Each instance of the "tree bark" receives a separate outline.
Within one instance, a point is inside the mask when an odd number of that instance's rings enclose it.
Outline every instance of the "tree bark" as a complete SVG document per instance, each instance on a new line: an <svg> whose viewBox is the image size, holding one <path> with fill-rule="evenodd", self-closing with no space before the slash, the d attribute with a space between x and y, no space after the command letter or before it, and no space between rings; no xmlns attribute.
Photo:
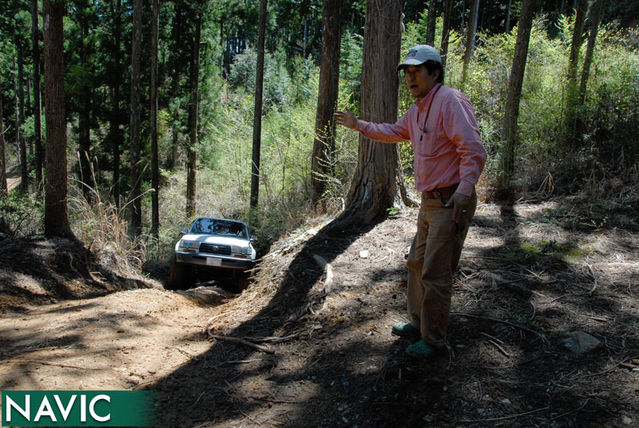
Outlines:
<svg viewBox="0 0 639 428"><path fill-rule="evenodd" d="M583 104L585 99L587 84L589 77L590 69L594 55L594 51L598 29L601 19L603 0L594 0L594 4L592 4L590 18L590 28L587 46L581 77L579 92L579 104Z"/></svg>
<svg viewBox="0 0 639 428"><path fill-rule="evenodd" d="M159 173L158 150L158 111L157 88L158 62L158 38L159 16L159 0L153 0L152 5L153 10L151 43L151 68L150 101L151 102L150 111L151 145L152 155L152 187L154 190L151 195L152 199L152 218L151 233L155 238L159 238Z"/></svg>
<svg viewBox="0 0 639 428"><path fill-rule="evenodd" d="M120 109L120 93L122 70L120 46L120 36L122 27L121 22L122 9L121 6L121 0L117 0L116 6L113 10L114 19L113 28L114 40L112 56L113 60L111 73L112 79L112 111L111 115L109 137L111 142L111 146L113 161L112 169L113 173L112 189L113 199L117 209L119 211L121 205L120 196L120 151L124 141L123 133L119 126L123 120L123 115Z"/></svg>
<svg viewBox="0 0 639 428"><path fill-rule="evenodd" d="M59 236L64 237L73 237L68 219L67 206L67 171L65 101L64 82L63 18L65 9L64 0L44 0L44 63L45 85L46 131L46 161L44 229L47 237Z"/></svg>
<svg viewBox="0 0 639 428"><path fill-rule="evenodd" d="M29 174L26 143L23 135L21 127L24 121L24 87L23 83L24 77L24 63L23 50L20 41L16 39L17 59L17 79L15 84L18 104L18 109L16 113L16 137L19 145L21 168L21 177L20 190L26 192L28 188Z"/></svg>
<svg viewBox="0 0 639 428"><path fill-rule="evenodd" d="M32 45L33 67L33 91L34 95L33 100L34 124L35 162L36 184L39 188L42 184L42 176L43 162L41 124L41 84L40 61L38 18L38 0L32 0Z"/></svg>
<svg viewBox="0 0 639 428"><path fill-rule="evenodd" d="M267 0L260 0L259 24L257 54L257 63L255 93L254 123L253 132L252 163L250 206L253 209L257 208L259 196L260 158L261 146L261 127L263 96L264 52L267 5Z"/></svg>
<svg viewBox="0 0 639 428"><path fill-rule="evenodd" d="M506 107L504 117L502 138L505 142L502 154L500 174L497 185L497 197L504 200L510 201L513 195L512 184L512 179L514 172L515 151L518 144L517 125L520 101L531 30L535 0L523 0L519 22L514 56L509 80Z"/></svg>
<svg viewBox="0 0 639 428"><path fill-rule="evenodd" d="M511 10L512 8L512 0L509 0L508 3L507 10L507 14L505 24L505 31L506 33L510 33Z"/></svg>
<svg viewBox="0 0 639 428"><path fill-rule="evenodd" d="M131 57L132 55L131 88L130 137L130 175L131 187L129 197L130 214L129 233L132 236L138 236L141 232L141 225L142 221L141 210L141 183L140 128L140 78L141 44L142 10L143 4L143 0L135 0L133 14L132 46Z"/></svg>
<svg viewBox="0 0 639 428"><path fill-rule="evenodd" d="M80 186L86 199L90 200L92 194L89 187L93 185L91 177L90 142L90 125L91 103L91 89L88 83L89 81L88 76L84 76L82 80L82 86L80 89L80 105L78 122L79 142L80 181L85 184ZM87 74L90 66L88 41L87 40L89 35L88 10L89 4L87 0L83 0L82 8L79 12L80 18L81 45L80 50L80 61L86 68Z"/></svg>
<svg viewBox="0 0 639 428"><path fill-rule="evenodd" d="M447 60L447 56L450 30L453 6L453 0L445 0L444 18L443 22L442 39L440 49L440 54L442 62L442 68L445 70Z"/></svg>
<svg viewBox="0 0 639 428"><path fill-rule="evenodd" d="M367 5L362 72L361 105L361 118L366 121L393 123L397 121L398 91L398 75L396 68L399 61L401 38L400 26L403 7L403 0L368 0ZM398 161L398 152L397 145L374 142L360 135L359 141L358 164L350 187L345 210L336 223L341 225L352 223L371 224L385 217L388 209L393 206L397 191L396 176Z"/></svg>
<svg viewBox="0 0 639 428"><path fill-rule="evenodd" d="M480 0L474 0L473 2L470 20L469 22L465 44L465 52L463 60L462 75L461 89L463 92L467 77L467 71L472 55L477 25L478 13L480 4Z"/></svg>
<svg viewBox="0 0 639 428"><path fill-rule="evenodd" d="M585 18L586 0L576 0L576 14L574 27L568 64L567 77L566 107L565 130L565 140L568 146L575 146L579 137L576 134L576 129L578 102L577 71L578 67L579 53L583 40L583 31Z"/></svg>
<svg viewBox="0 0 639 428"><path fill-rule="evenodd" d="M323 10L322 45L318 100L316 118L311 171L312 200L315 205L323 196L326 188L326 176L332 173L331 161L335 146L335 125L332 118L337 103L339 84L340 47L341 35L340 31L341 23L341 0L325 0Z"/></svg>
<svg viewBox="0 0 639 428"><path fill-rule="evenodd" d="M8 193L7 180L6 167L5 144L4 134L3 117L3 101L0 93L0 196L6 195Z"/></svg>
<svg viewBox="0 0 639 428"><path fill-rule="evenodd" d="M190 137L187 149L187 184L186 207L186 214L188 218L194 217L196 210L196 180L197 150L196 146L198 138L198 113L200 50L201 12L198 10L195 20L195 33L192 48L190 80L191 78L191 90L189 108L189 133Z"/></svg>
<svg viewBox="0 0 639 428"><path fill-rule="evenodd" d="M427 25L426 33L425 38L425 43L428 45L433 46L434 44L436 24L437 12L437 4L438 0L430 0L428 8Z"/></svg>

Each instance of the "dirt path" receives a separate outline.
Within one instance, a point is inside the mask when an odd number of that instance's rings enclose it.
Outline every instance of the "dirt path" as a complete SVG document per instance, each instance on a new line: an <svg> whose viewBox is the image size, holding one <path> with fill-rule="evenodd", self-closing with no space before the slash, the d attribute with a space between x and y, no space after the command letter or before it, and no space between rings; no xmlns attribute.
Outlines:
<svg viewBox="0 0 639 428"><path fill-rule="evenodd" d="M481 205L467 241L453 300L448 353L428 362L415 362L403 354L408 341L391 336L389 326L405 317L405 258L414 230L415 210L410 210L371 229L327 232L316 229L292 235L274 245L249 289L235 297L212 291L205 305L184 294L153 289L128 290L93 298L34 305L15 302L0 307L0 389L150 389L159 392L158 427L307 426L459 426L558 427L591 426L625 427L639 425L639 289L639 234L618 230L593 233L576 232L566 221L561 205L548 203L543 205L519 205L513 212L493 205ZM580 355L570 352L563 344L566 332L585 331L602 342L595 350ZM258 342L275 352L271 355L240 344L209 341L203 330L209 320L214 333ZM331 264L332 282L328 287L326 274L312 258L317 254Z"/></svg>

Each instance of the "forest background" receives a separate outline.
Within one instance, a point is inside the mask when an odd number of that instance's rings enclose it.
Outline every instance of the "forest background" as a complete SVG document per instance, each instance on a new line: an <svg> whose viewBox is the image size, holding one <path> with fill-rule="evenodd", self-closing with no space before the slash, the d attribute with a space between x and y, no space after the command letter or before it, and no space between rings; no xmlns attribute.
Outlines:
<svg viewBox="0 0 639 428"><path fill-rule="evenodd" d="M130 122L134 1L71 0L64 2L64 75L69 187L68 209L71 229L90 249L115 252L132 264L167 261L181 226L186 226L195 214L254 220L251 225L263 251L273 240L317 215L319 206L312 202L311 171L322 45L322 2L315 0L273 0L268 4L261 141L260 198L256 213L249 215L259 2L241 0L159 1L158 118L159 187L152 192L150 54L152 2L143 2L140 35L142 58L140 70L140 159L132 162ZM597 228L608 222L608 212L637 202L632 189L639 178L639 141L635 135L639 125L639 3L631 1L603 2L600 27L592 26L595 2L536 1L519 111L519 136L512 182L517 198L545 198L571 194L608 202L593 206L590 217L580 222L582 228ZM2 195L0 206L0 233L12 237L42 235L44 210L42 159L45 120L38 124L36 104L42 99L41 60L33 51L42 51L42 6L39 1L12 0L4 1L0 18L0 86L4 168L22 177L19 188ZM489 159L479 187L482 199L491 200L503 171L504 140L502 127L521 2L473 1L451 1L449 42L445 73L447 85L463 89L473 103ZM343 1L338 106L359 113L366 0ZM322 215L341 211L357 161L358 136L350 130L338 130L321 207ZM404 5L402 57L413 44L424 43L428 25L428 5L437 9L434 46L441 46L446 2L407 0ZM598 28L583 98L574 108L569 105L569 72L573 36L578 32L578 76L582 76L587 37ZM135 182L132 164L140 168L142 227L132 233L127 215ZM194 212L187 210L187 168L190 153L197 153ZM465 40L475 7L478 12L472 54L464 72ZM198 92L197 137L190 133L189 103L195 80ZM410 144L399 145L402 169L409 189L412 183ZM589 4L583 29L575 28L575 6ZM152 230L152 194L159 200L159 228ZM399 115L413 102L400 84ZM566 117L574 114L578 119L575 133L567 134Z"/></svg>

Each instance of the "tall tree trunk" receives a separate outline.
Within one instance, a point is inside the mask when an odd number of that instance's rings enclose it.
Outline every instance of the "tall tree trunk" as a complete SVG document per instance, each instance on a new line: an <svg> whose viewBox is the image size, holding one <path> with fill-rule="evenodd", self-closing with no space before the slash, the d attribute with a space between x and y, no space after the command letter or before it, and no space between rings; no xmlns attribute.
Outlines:
<svg viewBox="0 0 639 428"><path fill-rule="evenodd" d="M586 0L576 0L576 13L574 29L571 44L570 54L568 63L567 78L566 105L565 132L565 141L569 147L577 144L578 137L576 134L576 128L578 101L577 73L579 57L579 53L583 40L583 32L586 8L587 4Z"/></svg>
<svg viewBox="0 0 639 428"><path fill-rule="evenodd" d="M251 191L250 198L250 207L253 209L257 207L259 196L260 155L261 147L261 126L263 98L264 52L266 22L267 6L267 0L260 0L259 29L258 36L256 81L253 136L252 159Z"/></svg>
<svg viewBox="0 0 639 428"><path fill-rule="evenodd" d="M130 213L129 232L131 236L138 236L141 232L141 225L142 221L141 210L141 177L140 132L140 77L142 10L143 4L143 0L135 0L134 4L133 19L132 44L131 98L130 131L130 176L131 186L129 199Z"/></svg>
<svg viewBox="0 0 639 428"><path fill-rule="evenodd" d="M591 7L590 20L590 28L587 46L581 77L579 92L579 104L583 104L585 99L587 84L589 78L590 68L592 63L597 34L598 34L598 29L601 19L601 15L603 3L603 0L594 0L594 1Z"/></svg>
<svg viewBox="0 0 639 428"><path fill-rule="evenodd" d="M367 4L362 71L361 104L361 118L368 121L394 123L397 119L398 95L398 75L396 68L399 61L401 38L400 26L403 7L403 0L368 0ZM359 142L358 161L347 199L347 205L337 224L343 224L352 222L370 224L386 216L388 208L393 206L397 191L396 176L398 161L398 145L375 142L360 135Z"/></svg>
<svg viewBox="0 0 639 428"><path fill-rule="evenodd" d="M7 181L6 166L5 145L3 119L3 103L2 96L0 93L0 196L6 195L8 192Z"/></svg>
<svg viewBox="0 0 639 428"><path fill-rule="evenodd" d="M311 172L312 198L314 205L322 198L326 188L326 175L330 174L332 170L331 165L332 157L335 147L335 125L332 118L337 102L339 83L340 46L341 36L340 32L341 20L341 0L328 0L324 1L323 18L322 45L318 101L317 107Z"/></svg>
<svg viewBox="0 0 639 428"><path fill-rule="evenodd" d="M467 72L470 62L472 55L477 26L478 14L480 4L480 0L474 0L472 7L471 15L468 27L465 44L465 52L463 60L462 75L461 90L464 90L467 77Z"/></svg>
<svg viewBox="0 0 639 428"><path fill-rule="evenodd" d="M442 37L440 49L440 54L442 62L442 68L445 70L447 60L447 56L450 30L453 6L453 0L445 0L445 4L443 26Z"/></svg>
<svg viewBox="0 0 639 428"><path fill-rule="evenodd" d="M425 43L428 45L433 46L434 44L436 25L437 11L437 4L438 0L430 0L429 3L428 9L427 26L425 38Z"/></svg>
<svg viewBox="0 0 639 428"><path fill-rule="evenodd" d="M534 8L536 0L523 0L522 4L514 55L509 81L506 106L504 117L502 138L505 142L501 159L501 169L497 189L497 197L508 201L513 197L512 180L514 173L514 167L515 151L518 144L517 124L520 100L531 31Z"/></svg>
<svg viewBox="0 0 639 428"><path fill-rule="evenodd" d="M190 137L187 149L187 177L186 214L188 218L194 217L196 210L196 178L197 156L197 150L196 146L198 138L198 104L200 53L201 19L201 12L198 10L195 22L195 34L192 47L191 66L190 76L191 82L191 89L189 109L189 133Z"/></svg>
<svg viewBox="0 0 639 428"><path fill-rule="evenodd" d="M152 193L152 217L151 234L158 239L159 235L159 174L158 151L158 111L157 88L158 58L158 38L159 16L159 0L153 0L152 6L153 10L151 44L151 73L150 96L151 105L150 110L151 143L152 157L152 187L154 190Z"/></svg>
<svg viewBox="0 0 639 428"><path fill-rule="evenodd" d="M44 64L45 86L46 132L46 163L44 227L45 235L49 237L56 236L73 237L68 219L67 208L67 171L65 101L64 82L63 18L65 9L64 0L44 0Z"/></svg>
<svg viewBox="0 0 639 428"><path fill-rule="evenodd" d="M80 180L85 184L81 186L85 198L90 199L92 194L88 186L93 186L91 177L90 142L90 123L91 101L91 90L87 76L83 76L83 82L80 89L78 126L79 138L78 144L79 146ZM89 4L87 0L83 0L82 9L79 11L80 19L81 45L80 50L80 62L88 68L90 63L89 57L88 34L89 36L88 10Z"/></svg>
<svg viewBox="0 0 639 428"><path fill-rule="evenodd" d="M24 192L26 192L28 188L29 174L26 144L21 127L24 121L24 87L23 83L24 77L24 64L23 49L19 40L16 41L17 57L17 74L16 89L18 105L18 109L16 113L16 135L19 146L21 167L21 180L20 189Z"/></svg>
<svg viewBox="0 0 639 428"><path fill-rule="evenodd" d="M113 56L112 83L112 107L109 136L111 143L113 162L112 168L113 174L112 189L113 199L118 212L121 205L120 197L121 193L120 178L120 150L124 143L124 136L120 126L123 120L123 115L120 106L120 93L122 70L120 46L121 44L120 38L122 26L121 21L122 13L121 0L117 0L116 6L113 10L114 18L113 28L114 40L112 58Z"/></svg>
<svg viewBox="0 0 639 428"><path fill-rule="evenodd" d="M39 36L38 21L38 0L32 0L32 44L33 66L33 91L34 95L33 100L34 124L35 162L36 184L39 188L42 184L43 154L42 149L41 120L41 85L40 62Z"/></svg>
<svg viewBox="0 0 639 428"><path fill-rule="evenodd" d="M508 3L507 10L507 14L505 24L505 32L508 33L510 32L511 11L512 7L512 0L509 0Z"/></svg>

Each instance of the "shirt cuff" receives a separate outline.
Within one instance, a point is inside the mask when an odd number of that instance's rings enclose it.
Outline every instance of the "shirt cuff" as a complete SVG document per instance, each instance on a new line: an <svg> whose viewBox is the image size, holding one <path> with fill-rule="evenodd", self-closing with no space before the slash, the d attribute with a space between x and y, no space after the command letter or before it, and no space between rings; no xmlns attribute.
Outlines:
<svg viewBox="0 0 639 428"><path fill-rule="evenodd" d="M456 190L456 192L469 197L471 196L474 188L474 184L469 182L462 181L459 185Z"/></svg>

